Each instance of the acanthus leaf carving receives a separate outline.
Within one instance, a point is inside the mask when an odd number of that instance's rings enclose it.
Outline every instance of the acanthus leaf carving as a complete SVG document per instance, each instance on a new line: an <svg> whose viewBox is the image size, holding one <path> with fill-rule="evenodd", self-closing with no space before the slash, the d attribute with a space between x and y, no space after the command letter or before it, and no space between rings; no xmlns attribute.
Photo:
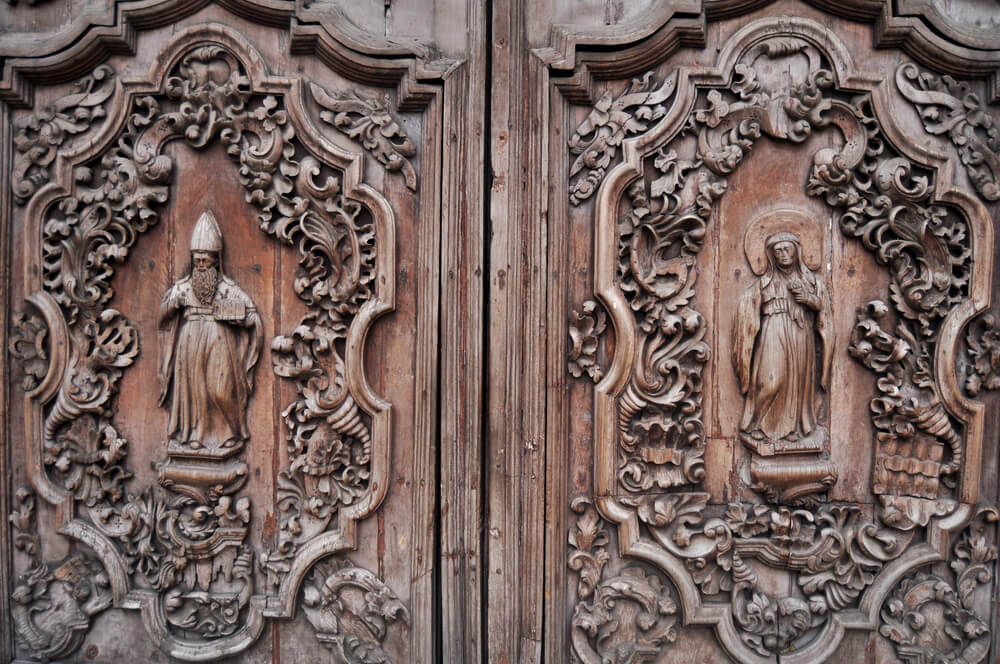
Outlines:
<svg viewBox="0 0 1000 664"><path fill-rule="evenodd" d="M1000 328L993 313L987 313L970 322L966 335L967 348L965 391L975 397L983 390L1000 390Z"/></svg>
<svg viewBox="0 0 1000 664"><path fill-rule="evenodd" d="M640 78L632 79L625 91L616 97L611 91L606 91L595 104L588 116L577 128L568 142L571 153L577 156L570 168L570 178L576 177L570 188L570 200L573 205L578 205L592 196L600 186L625 137L640 134L646 131L652 122L662 117L666 111L664 104L673 94L676 83L675 75L668 76L661 83L656 80L654 72L648 71Z"/></svg>
<svg viewBox="0 0 1000 664"><path fill-rule="evenodd" d="M57 100L42 110L31 115L18 127L14 140L14 146L17 152L11 182L15 201L20 205L25 204L39 188L49 181L51 168L59 151L71 137L85 133L97 122L106 116L104 104L116 90L115 73L109 65L100 65L89 75L79 80L74 86L75 91ZM78 176L85 177L87 171L82 171Z"/></svg>
<svg viewBox="0 0 1000 664"><path fill-rule="evenodd" d="M676 640L677 607L674 591L657 573L646 572L641 566L627 566L614 576L605 570L612 557L607 551L608 538L601 519L590 500L581 496L572 500L572 508L578 515L576 526L570 531L569 542L573 549L569 557L569 567L579 572L578 597L571 623L571 635L574 660L587 664L638 664L655 661L667 646Z"/></svg>
<svg viewBox="0 0 1000 664"><path fill-rule="evenodd" d="M974 287L972 230L980 222L966 206L936 199L937 172L906 157L876 118L877 98L856 88L840 89L851 67L844 54L821 47L823 28L803 19L792 28L762 20L744 28L725 68L706 73L693 69L671 74L693 80L664 123L635 132L641 164L615 170L615 180L604 185L619 198L598 206L594 263L615 268L597 276L595 290L618 330L634 330L635 340L615 340L617 378L596 385L597 459L616 466L595 468L595 495L600 496L601 514L619 526L623 552L676 574L680 562L706 602L726 593L738 639L729 628L716 628L728 651L740 660L829 646L836 641L830 615L858 610L870 593L882 592L877 580L887 569L915 558L911 545L960 514L958 483L964 477L967 449L966 424L935 363L940 344L954 342L945 322L966 305ZM635 432L658 432L697 413L699 421L677 426L693 451L704 445L700 381L707 355L706 328L694 306L699 254L730 178L758 140L802 144L819 131L837 130L844 142L814 149L805 193L827 203L843 236L856 239L889 274L886 298L860 310L853 336L832 347L838 355L848 353L873 373L878 391L870 402L876 449L872 484L880 500L872 514L853 504L825 504L822 495L838 478L822 444L786 460L768 451L748 464L753 489L760 491L766 504L731 504L724 516L700 489L705 471L675 483L656 466L667 458ZM815 388L831 385L827 342L820 344L824 323L803 320L816 336ZM755 577L761 565L798 586L788 596L777 596ZM788 290L822 310L819 287ZM665 408L655 410L646 396L662 385L669 387ZM811 250L798 228L776 228L799 240L798 260ZM705 344L705 354L676 355L687 342ZM696 601L684 608L714 622ZM761 346L755 329L746 348ZM678 311L683 325L664 325ZM744 363L752 374L755 363L751 352ZM570 176L570 195L581 185Z"/></svg>
<svg viewBox="0 0 1000 664"><path fill-rule="evenodd" d="M355 565L350 560L333 558L317 563L303 589L303 611L316 632L318 639L332 654L336 664L393 664L393 660L383 647L391 626L405 627L409 625L409 611L390 588L371 572Z"/></svg>
<svg viewBox="0 0 1000 664"><path fill-rule="evenodd" d="M115 138L85 166L76 167L69 190L42 209L42 291L28 298L46 304L46 322L58 320L66 357L46 362L53 331L35 317L21 316L9 350L24 366L26 394L42 421L38 473L82 507L70 527L87 529L106 543L116 589L149 591L138 600L144 613L155 602L153 635L162 649L187 660L204 656L185 643L200 642L231 654L248 647L263 626L261 595L253 602L256 568L267 573L266 598L285 580L301 545L321 535L335 540L344 524L340 510L372 492L373 418L345 376L345 344L362 307L377 297L387 278L376 279L377 246L376 225L386 223L385 214L347 196L340 157L322 157L296 135L287 98L275 86L258 95L236 45L201 41L181 51L157 89L147 86L137 95L125 84L129 112ZM265 350L254 299L221 270L222 233L209 212L194 226L191 273L166 290L160 322L161 404L171 412L165 463L156 465L160 488L131 489L126 453L129 444L114 426L115 400L122 374L140 355L139 332L122 312L111 308L113 275L139 237L158 222L161 207L169 202L175 162L165 146L175 140L197 151L221 142L237 170L247 200L256 210L261 230L296 251L299 262L291 285L308 309L290 335L278 334L270 343L274 372L296 384L298 396L281 414L288 430L289 464L278 472L278 550L257 552L246 541L252 514L250 499L239 494L250 474L240 455L250 436L245 419L258 357ZM362 136L373 132L403 155L413 146L402 131L378 115L371 126L351 125ZM49 379L50 363L62 372L42 403L33 390ZM217 338L226 340L221 353L199 343ZM376 653L363 644L346 644L360 653ZM396 169L413 168L392 159Z"/></svg>
<svg viewBox="0 0 1000 664"><path fill-rule="evenodd" d="M320 119L357 141L389 171L401 173L408 188L414 191L417 187L417 174L410 160L417 155L417 148L390 109L388 95L379 100L363 96L355 92L344 94L331 94L315 84L311 84L310 89L319 106L325 110L320 112Z"/></svg>
<svg viewBox="0 0 1000 664"><path fill-rule="evenodd" d="M968 83L958 81L950 76L921 71L914 63L904 63L896 69L896 84L901 94L916 107L926 132L933 135L946 135L955 147L973 185L985 201L1000 201L1000 130L986 106Z"/></svg>
<svg viewBox="0 0 1000 664"><path fill-rule="evenodd" d="M47 562L43 559L40 539L35 519L35 494L27 488L20 488L16 494L20 507L9 517L15 531L14 545L27 554L31 562L29 569L18 577L10 596L9 608L16 644L42 663L61 659L73 653L82 643L90 629L92 617L111 606L112 600L109 577L101 564L91 555L77 551L58 562Z"/></svg>
<svg viewBox="0 0 1000 664"><path fill-rule="evenodd" d="M607 317L605 312L598 303L591 299L583 303L581 311L572 311L569 318L569 325L568 329L572 344L568 359L568 371L574 377L579 378L585 373L595 382L599 381L603 375L603 370L598 363L596 357L601 338L607 328Z"/></svg>
<svg viewBox="0 0 1000 664"><path fill-rule="evenodd" d="M997 510L982 507L952 547L951 575L920 570L911 573L900 580L882 606L879 633L891 641L900 660L906 662L940 662L944 664L977 664L985 660L989 651L990 631L988 613L984 616L975 601L977 591L993 581L997 555L996 534Z"/></svg>

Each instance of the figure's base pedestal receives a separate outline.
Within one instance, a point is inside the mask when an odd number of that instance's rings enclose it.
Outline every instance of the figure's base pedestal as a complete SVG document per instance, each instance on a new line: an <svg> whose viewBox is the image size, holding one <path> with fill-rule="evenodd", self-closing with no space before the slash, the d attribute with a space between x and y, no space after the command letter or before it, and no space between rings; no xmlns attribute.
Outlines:
<svg viewBox="0 0 1000 664"><path fill-rule="evenodd" d="M838 475L835 465L830 461L811 454L778 457L776 458L764 458L754 455L751 461L750 472L753 489L764 493L769 502L780 504L805 505L813 505L822 501L819 495L825 492L836 483Z"/></svg>
<svg viewBox="0 0 1000 664"><path fill-rule="evenodd" d="M810 453L820 453L824 451L825 432L820 429L815 429L809 435L800 437L793 440L788 438L774 439L768 437L758 438L747 432L740 431L739 436L740 441L749 449L761 457L768 457L780 455Z"/></svg>
<svg viewBox="0 0 1000 664"><path fill-rule="evenodd" d="M160 485L173 491L187 496L205 505L214 504L220 496L232 494L239 490L248 480L248 467L246 463L238 460L223 461L210 458L200 460L172 457L158 467Z"/></svg>

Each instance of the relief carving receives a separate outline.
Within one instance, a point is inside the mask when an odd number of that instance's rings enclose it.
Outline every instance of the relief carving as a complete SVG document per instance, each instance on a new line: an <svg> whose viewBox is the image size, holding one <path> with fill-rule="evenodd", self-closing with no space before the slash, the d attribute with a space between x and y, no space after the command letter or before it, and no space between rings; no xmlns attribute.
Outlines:
<svg viewBox="0 0 1000 664"><path fill-rule="evenodd" d="M87 555L31 569L18 599L25 631L43 624L38 596L58 592L75 573L91 581L66 587L81 598L78 613L85 617L113 603L142 611L153 642L173 657L196 662L245 651L262 631L266 617L293 617L295 591L318 558L355 546L354 521L374 511L386 492L390 406L370 391L360 358L368 325L393 306L394 233L392 212L384 198L351 177L354 154L330 151L309 137L311 127L288 79L270 79L244 41L220 27L195 27L177 36L157 60L149 81L123 83L125 104L83 162L53 169L56 183L30 204L40 239L41 276L27 278L38 290L26 298L39 315L19 314L9 348L25 377L28 464L41 496L60 510L62 532L94 550L101 561ZM284 409L289 463L278 471L276 550L256 551L247 540L252 515L250 498L238 494L250 476L242 454L251 432L247 419L255 368L265 349L261 321L252 297L223 271L223 234L209 211L194 224L190 245L191 272L166 289L157 320L159 343L140 345L139 332L122 312L112 308L114 271L169 201L175 160L164 148L172 140L198 151L221 141L233 162L263 232L295 250L299 262L291 281L307 312L290 334L274 337L269 350L275 374L295 383L299 397ZM145 352L157 352L162 405L170 415L161 443L168 459L157 466L159 487L135 487L128 467L127 442L114 425L116 396L123 373ZM379 661L380 621L405 621L405 608L363 575L352 575L349 582L385 600L372 617L353 604L353 594L329 590L312 613L335 612L344 661ZM66 618L73 638L36 636L24 631L23 646L36 658L59 658L74 652L89 621L75 614ZM377 115L370 126L352 119L352 136L366 136L405 155L412 147L402 130ZM373 629L368 635L356 631L353 615ZM50 175L44 169L26 195L33 193ZM387 165L406 172L410 165L392 158ZM71 101L89 108L98 96ZM267 575L267 584L254 581L257 570Z"/></svg>
<svg viewBox="0 0 1000 664"><path fill-rule="evenodd" d="M846 628L877 630L878 611L891 586L883 578L947 556L947 536L967 523L978 491L978 468L965 461L979 456L982 409L963 400L948 373L960 330L989 296L980 265L989 264L989 249L970 240L987 234L989 219L976 199L952 189L946 205L935 192L950 187L933 167L913 161L899 149L898 129L885 129L876 118L875 81L854 76L848 51L823 27L804 19L761 20L742 27L725 46L716 69L682 68L669 75L679 81L674 105L628 140L622 131L608 161L622 148L624 162L596 179L595 293L616 330L613 357L595 389L594 496L598 514L616 527L622 555L655 564L678 587L686 622L714 623L720 643L736 661L757 662L779 655L803 663L832 652ZM709 323L695 308L695 284L702 250L732 175L758 140L802 144L821 131L838 139L814 148L804 193L827 203L843 236L856 239L888 274L886 299L859 305L857 322L849 340L835 339L823 224L796 210L762 209L747 228L746 257L757 276L731 297L737 314L712 326L733 325L733 365L743 397L736 436L751 450L747 485L762 492L765 503L712 504L702 485L707 470L699 459L692 474L682 472L688 459L703 458L702 371L709 361ZM850 356L872 372L877 391L869 403L875 433L871 490L880 498L873 512L852 504L824 504L819 496L837 482L837 469L826 454L832 444L824 404L835 398L833 371ZM573 551L570 566L588 574L586 592L597 584L604 561ZM571 373L579 377L586 347L581 327L571 323ZM579 186L574 165L569 178L572 197ZM609 538L590 525L591 538ZM792 590L775 593L777 582Z"/></svg>
<svg viewBox="0 0 1000 664"><path fill-rule="evenodd" d="M161 405L167 407L170 413L168 434L171 448L189 451L203 449L210 454L225 456L248 440L250 434L246 419L247 403L253 388L253 377L263 340L263 328L256 308L250 297L221 270L223 239L217 222L210 212L204 212L195 226L191 239L191 272L173 285L164 295L159 314Z"/></svg>
<svg viewBox="0 0 1000 664"><path fill-rule="evenodd" d="M394 660L382 649L390 627L405 629L409 624L409 612L392 591L372 572L354 565L349 560L331 559L316 564L303 590L303 608L305 615L316 631L318 640L330 651L336 664L393 664Z"/></svg>
<svg viewBox="0 0 1000 664"><path fill-rule="evenodd" d="M11 593L9 607L16 643L33 658L43 662L60 659L71 654L82 644L90 628L91 618L111 606L112 601L109 578L101 564L92 557L78 552L71 554L60 562L45 562L42 558L41 542L37 532L34 513L35 497L29 489L21 488L16 492L20 507L9 517L15 531L14 540L15 547L25 552L31 561L31 567L18 578Z"/></svg>
<svg viewBox="0 0 1000 664"><path fill-rule="evenodd" d="M594 300L589 300L583 303L582 312L573 311L570 315L569 330L572 346L569 352L568 369L572 377L579 378L585 373L595 382L599 381L603 375L603 371L597 362L596 356L601 337L607 329L607 318L603 309Z"/></svg>
<svg viewBox="0 0 1000 664"><path fill-rule="evenodd" d="M571 507L579 516L569 535L570 547L569 568L578 571L577 600L572 619L572 650L574 661L586 664L639 664L655 662L678 635L676 626L678 609L672 588L655 573L648 573L638 566L627 566L616 575L606 574L606 568L612 556L607 552L608 534L602 527L603 522L588 499L577 497Z"/></svg>
<svg viewBox="0 0 1000 664"><path fill-rule="evenodd" d="M983 390L1000 390L1000 331L994 314L989 313L981 316L970 323L966 332L967 352L965 371L966 376L965 389L968 394L976 396Z"/></svg>
<svg viewBox="0 0 1000 664"><path fill-rule="evenodd" d="M987 591L995 577L994 570L997 558L996 509L984 507L952 547L951 574L940 575L934 572L916 571L900 580L882 607L879 633L893 642L897 656L903 663L939 662L943 664L978 664L986 659L990 645L989 613L976 605L976 595ZM984 608L990 606L988 602L980 604Z"/></svg>
<svg viewBox="0 0 1000 664"><path fill-rule="evenodd" d="M922 70L912 63L905 63L897 69L895 78L898 89L917 109L926 132L933 135L947 135L956 149L972 183L982 198L988 201L1000 200L1000 130L986 106L968 83L958 81L948 75L941 76Z"/></svg>
<svg viewBox="0 0 1000 664"><path fill-rule="evenodd" d="M819 416L820 390L827 393L834 350L832 304L824 279L806 265L801 239L795 233L778 228L797 220L804 229L817 228L791 210L768 214L747 230L747 252L755 272L761 276L739 296L733 324L733 365L745 400L739 438L753 453L750 479L776 503L815 501L815 493L824 491L836 482L837 470L831 462L820 458L828 435ZM781 460L770 458L780 454Z"/></svg>
<svg viewBox="0 0 1000 664"><path fill-rule="evenodd" d="M30 116L17 130L14 140L16 152L11 184L15 202L23 206L38 189L49 181L51 168L60 149L71 137L88 131L95 122L107 116L104 105L116 90L115 72L108 65L102 65L76 83L74 93L61 98L41 111Z"/></svg>

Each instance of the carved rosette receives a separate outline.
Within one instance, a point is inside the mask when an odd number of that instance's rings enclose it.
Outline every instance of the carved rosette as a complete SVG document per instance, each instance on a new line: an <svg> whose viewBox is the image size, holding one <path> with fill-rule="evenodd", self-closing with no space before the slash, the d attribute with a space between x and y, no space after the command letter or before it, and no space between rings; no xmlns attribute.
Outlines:
<svg viewBox="0 0 1000 664"><path fill-rule="evenodd" d="M601 377L595 388L595 501L598 513L616 527L622 554L657 565L678 588L686 623L713 624L723 648L738 661L818 661L834 650L845 628L876 630L878 609L892 585L918 564L948 556L948 534L963 528L978 497L978 460L982 439L982 408L962 395L954 371L959 330L989 299L987 268L992 243L988 217L974 198L938 181L937 165L921 163L899 148L898 129L879 124L885 114L873 80L854 75L849 53L823 27L804 19L753 22L736 33L721 51L715 69L679 69L660 79L654 72L643 78L641 90L675 90L671 107L640 110L645 123L628 122L626 104L609 115L611 96L602 100L572 138L569 150L577 155L583 137L606 138L591 155L590 185L579 178L579 157L570 174L572 204L581 204L586 186L595 187L595 294L615 330L614 354L607 369L596 364L596 341L586 337L589 318L574 315L570 372ZM820 131L839 135L838 146L815 149L805 191L828 205L843 235L859 242L888 273L889 288L883 300L858 303L857 323L850 339L835 348L834 364L850 355L873 373L878 390L870 402L874 429L872 490L880 500L874 513L856 505L824 504L822 494L837 481L837 472L821 455L755 458L748 471L764 502L712 505L703 490L705 436L702 415L702 372L709 361L709 323L694 305L700 255L731 176L757 141L803 144ZM592 593L608 556L571 551L570 564ZM766 590L758 577L761 565L789 580L792 591L782 596ZM588 524L589 538L607 542L607 534ZM803 71L802 76L777 76L777 72Z"/></svg>
<svg viewBox="0 0 1000 664"><path fill-rule="evenodd" d="M363 339L374 319L394 307L394 219L387 201L357 180L359 154L338 151L319 139L296 80L271 78L244 39L224 28L201 27L179 34L158 58L147 81L118 84L124 103L91 139L91 147L64 160L59 148L69 135L83 133L102 113L113 71L104 66L77 86L80 91L30 119L18 136L19 159L12 184L41 240L28 249L37 252L42 274L26 276L33 289L25 312L17 314L9 351L18 360L26 394L27 451L40 497L59 509L63 532L97 552L49 564L38 558L18 585L14 618L19 645L31 656L45 660L70 655L85 636L91 615L111 605L142 609L152 639L172 657L198 662L240 652L262 632L265 617L294 616L296 592L315 560L355 545L355 522L376 510L388 486L389 405L371 391L362 372ZM223 145L257 214L261 232L296 251L299 264L290 279L307 312L297 326L271 340L270 354L275 374L296 384L298 397L284 409L289 463L278 474L279 525L275 550L258 553L247 541L252 505L240 492L248 477L241 444L220 452L170 449L160 472L160 488L132 486L125 441L114 424L115 399L121 377L143 352L154 351L115 304L114 272L169 203L175 163L164 147L179 140L194 150ZM358 97L341 110L350 119L333 121L391 169L415 177L407 160L416 150L383 103L369 107ZM373 575L350 575L349 583L386 598L379 620L401 620L407 611ZM78 600L72 615L50 615L45 598L67 593ZM19 528L30 520L24 508L11 518ZM30 534L17 540L39 555ZM356 640L343 642L343 648L372 649ZM323 105L325 92L313 84L313 96ZM344 654L345 661L385 661ZM58 185L33 196L49 178ZM46 633L39 624L58 624L58 631ZM321 588L325 602L343 603ZM255 582L256 570L266 574L267 583Z"/></svg>

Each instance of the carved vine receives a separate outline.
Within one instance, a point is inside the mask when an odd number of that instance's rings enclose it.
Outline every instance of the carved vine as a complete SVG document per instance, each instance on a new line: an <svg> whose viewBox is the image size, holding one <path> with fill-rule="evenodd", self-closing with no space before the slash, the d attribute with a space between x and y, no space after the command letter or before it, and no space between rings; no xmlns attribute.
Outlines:
<svg viewBox="0 0 1000 664"><path fill-rule="evenodd" d="M982 198L988 201L1000 201L1000 130L987 108L968 83L959 81L947 75L941 76L921 70L914 63L905 63L896 70L896 83L901 93L916 107L926 132L933 135L947 135L956 149L972 183Z"/></svg>
<svg viewBox="0 0 1000 664"><path fill-rule="evenodd" d="M572 344L569 354L568 363L568 369L571 375L579 379L585 372L594 382L599 381L603 375L603 371L597 362L596 356L601 337L607 329L607 316L603 309L594 300L588 300L583 304L582 312L572 311L569 318L569 333Z"/></svg>
<svg viewBox="0 0 1000 664"><path fill-rule="evenodd" d="M969 324L966 335L968 361L965 368L966 374L965 389L971 396L977 396L981 390L1000 390L1000 333L995 316L990 313L979 317Z"/></svg>
<svg viewBox="0 0 1000 664"><path fill-rule="evenodd" d="M55 398L44 407L43 462L48 478L88 508L82 513L112 542L132 579L124 582L156 590L169 626L210 640L225 637L239 628L254 588L253 569L259 563L272 583L279 583L300 545L334 524L340 509L368 491L371 457L370 424L346 384L341 353L352 321L374 292L376 241L372 213L342 195L340 173L313 156L298 140L280 94L255 94L242 63L225 47L204 44L187 52L167 77L160 93L134 97L127 122L114 144L89 166L76 169L73 190L44 211L42 249L43 295L63 312L71 348L67 370ZM112 422L120 378L140 353L139 333L122 313L109 307L115 266L125 261L137 237L159 222L159 208L168 202L174 162L163 147L176 139L197 150L221 142L236 167L248 201L256 208L261 230L297 251L299 258L293 288L307 306L307 313L290 334L274 337L271 354L275 373L296 383L299 397L284 410L290 462L278 477L279 547L255 560L254 551L244 543L250 518L250 500L234 496L246 480L246 465L236 461L222 469L227 479L204 490L183 484L167 466L159 471L162 490L127 494L126 443ZM9 349L22 363L26 389L34 389L46 372L45 327L34 316L19 315ZM348 133L376 142L384 157L392 144L402 154L410 150L405 134L385 122L377 105L369 127L353 119ZM81 111L102 101L95 82L113 75L104 68L82 95L60 102L59 111L74 112L86 120L99 117L98 111ZM33 139L55 151L62 139L35 121ZM29 196L47 176L47 170L36 169L23 192ZM26 641L32 657L46 657L46 649ZM409 165L389 156L389 166L408 171ZM55 119L53 127L70 131Z"/></svg>
<svg viewBox="0 0 1000 664"><path fill-rule="evenodd" d="M586 119L579 125L568 142L571 153L577 156L570 168L570 178L576 178L570 186L570 202L576 206L589 198L597 191L606 174L611 163L617 156L620 145L626 136L633 136L645 132L652 122L664 116L666 109L663 104L671 97L675 89L676 77L671 75L660 84L656 81L654 72L645 72L642 78L632 79L625 91L616 97L609 89L596 103Z"/></svg>
<svg viewBox="0 0 1000 664"><path fill-rule="evenodd" d="M9 609L17 646L31 653L32 657L44 662L68 656L81 645L88 633L92 617L111 606L110 581L102 565L91 555L78 552L73 553L61 561L47 562L43 560L40 540L35 519L35 494L27 488L20 488L16 493L18 508L9 516L14 532L14 546L25 553L31 561L29 569L17 579L10 597Z"/></svg>
<svg viewBox="0 0 1000 664"><path fill-rule="evenodd" d="M635 360L623 392L617 399L618 503L635 511L643 531L664 551L683 562L704 596L726 594L743 644L765 656L804 646L833 613L855 606L886 564L904 555L922 525L955 509L952 490L965 453L961 430L942 405L932 363L942 322L968 295L972 261L968 227L956 211L933 201L933 175L895 152L876 121L870 96L837 93L833 71L823 65L825 56L803 38L785 37L764 40L736 64L729 88L705 90L676 138L647 155L646 177L629 185L618 219L617 281L635 316L637 332ZM717 202L727 191L728 179L760 138L799 143L829 128L840 131L843 145L817 149L805 189L829 205L843 234L858 239L890 273L887 301L872 302L859 313L849 352L877 376L878 392L870 402L876 437L874 489L882 501L874 517L851 505L824 505L812 500L807 510L787 505L732 504L721 519L708 506L709 494L696 491L704 475L701 374L708 357L704 319L692 306L699 254ZM786 597L770 597L760 586L750 560L793 575L800 591ZM793 85L754 64L759 59L803 58L809 65L808 73ZM592 587L604 563L589 553L573 552L570 563ZM687 485L696 490L652 496L649 491ZM588 524L589 538L608 538ZM612 158L619 140L599 154ZM574 203L580 183L575 181L570 192Z"/></svg>
<svg viewBox="0 0 1000 664"><path fill-rule="evenodd" d="M72 137L88 131L94 123L106 117L104 105L116 89L115 73L109 65L101 65L90 74L74 84L74 92L63 97L28 117L23 123L19 124L14 138L15 156L11 183L15 201L20 205L25 204L38 189L49 181L51 168L60 149ZM74 175L87 176L86 170Z"/></svg>
<svg viewBox="0 0 1000 664"><path fill-rule="evenodd" d="M405 606L387 586L373 573L346 560L330 559L316 564L304 587L303 610L322 644L330 650L337 664L392 664L393 660L383 647L391 626L396 625L401 628L409 625L409 613Z"/></svg>
<svg viewBox="0 0 1000 664"><path fill-rule="evenodd" d="M917 571L906 576L897 584L883 605L879 633L893 642L897 656L904 661L976 664L986 659L990 645L989 611L977 610L976 596L981 588L987 588L994 579L994 570L997 557L996 531L997 513L993 508L979 510L976 518L962 533L953 546L950 566L952 574Z"/></svg>
<svg viewBox="0 0 1000 664"><path fill-rule="evenodd" d="M417 174L409 159L416 156L417 148L391 112L387 95L381 100L364 97L355 92L333 95L315 84L310 84L310 89L319 106L328 110L320 111L320 119L357 141L391 172L401 173L408 188L415 191L417 185Z"/></svg>
<svg viewBox="0 0 1000 664"><path fill-rule="evenodd" d="M578 497L572 501L572 508L579 516L569 535L570 546L569 567L579 573L576 602L571 625L571 632L574 660L588 664L637 664L655 661L677 636L676 621L677 607L673 589L655 573L648 573L639 566L625 567L616 576L605 572L611 557L606 550L608 536L601 519L588 499Z"/></svg>

